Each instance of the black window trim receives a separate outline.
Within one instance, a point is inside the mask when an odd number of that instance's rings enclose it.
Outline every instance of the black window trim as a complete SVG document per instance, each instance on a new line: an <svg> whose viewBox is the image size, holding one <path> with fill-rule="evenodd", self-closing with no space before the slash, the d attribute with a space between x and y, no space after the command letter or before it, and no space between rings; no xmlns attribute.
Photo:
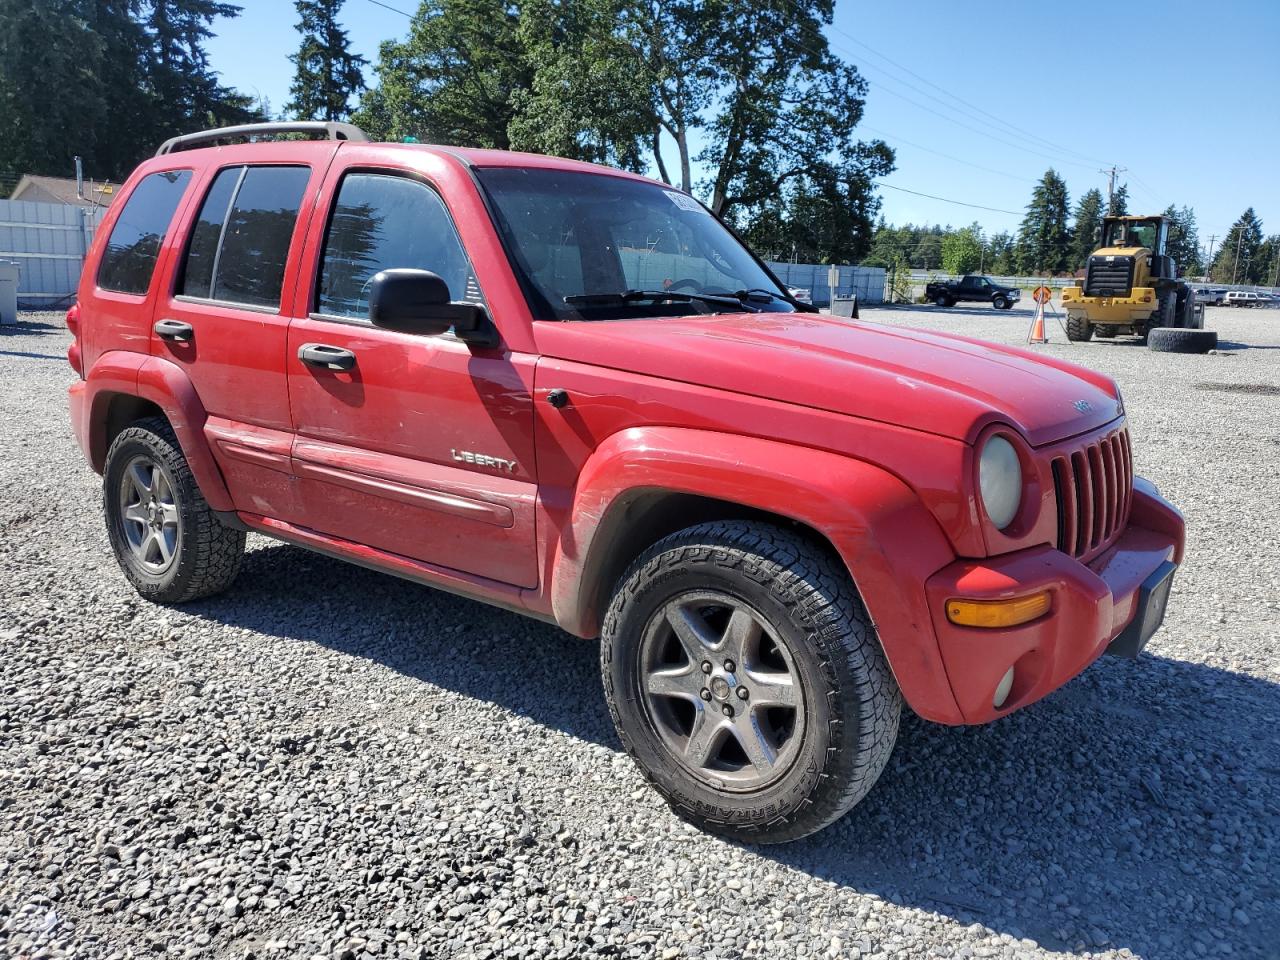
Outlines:
<svg viewBox="0 0 1280 960"><path fill-rule="evenodd" d="M452 211L444 195L433 182L417 171L400 168L359 165L348 167L341 171L335 188L332 192L323 233L312 272L313 286L307 316L311 320L339 323L373 329L377 329L368 318L346 317L324 313L316 309L319 304L321 276L334 215L343 184L348 177L354 175L378 175L416 182L430 190L439 199L451 226L472 271L485 311L489 312L489 303L474 267L474 262L453 216ZM434 337L465 343L450 330Z"/></svg>
<svg viewBox="0 0 1280 960"><path fill-rule="evenodd" d="M280 168L304 169L308 171L308 187L316 171L315 165L305 162L282 162L252 163L242 162L227 164L217 168L201 198L186 235L180 265L173 273L170 297L177 302L208 305L279 316L283 315L284 290L283 279L279 303L274 307L258 304L250 304L211 297L199 297L177 292L178 285L184 283L188 259L200 213L219 176L225 171L240 168L240 174L231 193L220 230L210 283L211 292L217 292L217 273L221 258L224 238L230 216L249 169ZM308 191L304 187L285 260L285 273L289 265L289 253L293 247L303 210L309 202Z"/></svg>
<svg viewBox="0 0 1280 960"><path fill-rule="evenodd" d="M158 270L160 255L159 251L145 290L141 293L119 290L101 285L99 279L107 250L110 244L110 232L103 241L103 248L94 272L94 293L98 296L109 294L114 296L134 298L139 301L145 301L151 294ZM193 182L195 178L195 169L190 164L153 170L141 177L125 197L117 198L116 202L121 203L119 216L112 223L112 233L125 213L128 204L133 198L141 184L154 175L168 173L191 173ZM174 209L162 240L161 249L162 253L164 240L168 239L169 231L181 213L187 193L192 187L188 184Z"/></svg>

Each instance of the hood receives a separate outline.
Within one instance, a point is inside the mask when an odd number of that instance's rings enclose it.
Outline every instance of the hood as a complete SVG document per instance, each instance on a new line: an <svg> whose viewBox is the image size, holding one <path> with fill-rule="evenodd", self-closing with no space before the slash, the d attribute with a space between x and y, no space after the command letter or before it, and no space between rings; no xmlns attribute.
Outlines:
<svg viewBox="0 0 1280 960"><path fill-rule="evenodd" d="M1124 412L1113 380L1092 371L1020 349L916 329L838 319L816 314L758 313L647 320L535 323L539 351L546 356L772 399L883 422L970 442L991 422L1004 422L1018 429L1036 447L1103 426Z"/></svg>

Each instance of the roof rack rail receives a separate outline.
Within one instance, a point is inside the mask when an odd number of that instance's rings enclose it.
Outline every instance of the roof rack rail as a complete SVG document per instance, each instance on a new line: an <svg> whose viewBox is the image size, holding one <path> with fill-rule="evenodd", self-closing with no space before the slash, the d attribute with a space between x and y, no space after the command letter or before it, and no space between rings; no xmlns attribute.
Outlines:
<svg viewBox="0 0 1280 960"><path fill-rule="evenodd" d="M351 124L335 122L304 121L248 124L221 128L171 138L163 143L156 152L157 156L214 144L228 139L253 137L270 134L310 134L316 139L344 141L368 141L367 135L359 128Z"/></svg>

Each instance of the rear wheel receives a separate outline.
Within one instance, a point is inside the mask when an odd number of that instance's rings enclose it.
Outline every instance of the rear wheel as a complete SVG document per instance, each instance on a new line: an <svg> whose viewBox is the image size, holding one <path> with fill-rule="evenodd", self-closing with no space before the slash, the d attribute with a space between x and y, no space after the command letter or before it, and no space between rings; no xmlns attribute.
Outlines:
<svg viewBox="0 0 1280 960"><path fill-rule="evenodd" d="M1113 339L1116 335L1116 327L1112 325L1102 324L1098 324L1093 327L1093 332L1099 339Z"/></svg>
<svg viewBox="0 0 1280 960"><path fill-rule="evenodd" d="M1067 340L1075 342L1085 342L1091 339L1094 328L1085 317L1068 314L1066 324Z"/></svg>
<svg viewBox="0 0 1280 960"><path fill-rule="evenodd" d="M1178 326L1177 301L1176 291L1167 291L1158 295L1158 305L1156 313L1150 319L1149 326L1153 328L1159 327L1170 328Z"/></svg>
<svg viewBox="0 0 1280 960"><path fill-rule="evenodd" d="M168 421L151 417L126 428L114 440L107 455L104 473L104 506L110 542L121 569L142 597L156 602L177 603L209 596L225 589L237 576L245 544L245 533L224 526L203 498Z"/></svg>
<svg viewBox="0 0 1280 960"><path fill-rule="evenodd" d="M874 630L847 574L834 559L788 531L761 523L721 522L698 525L667 537L646 551L622 577L605 616L601 657L606 696L622 741L642 772L679 815L708 830L755 842L782 842L806 836L837 820L869 791L886 764L897 736L901 699Z"/></svg>

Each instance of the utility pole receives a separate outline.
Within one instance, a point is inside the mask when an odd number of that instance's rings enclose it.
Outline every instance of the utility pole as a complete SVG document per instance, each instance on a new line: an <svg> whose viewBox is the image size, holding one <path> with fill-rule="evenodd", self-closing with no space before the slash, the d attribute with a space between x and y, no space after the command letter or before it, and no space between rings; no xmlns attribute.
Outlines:
<svg viewBox="0 0 1280 960"><path fill-rule="evenodd" d="M1273 274L1273 280L1271 286L1273 289L1279 285L1280 285L1280 253L1278 253L1276 259L1276 268Z"/></svg>
<svg viewBox="0 0 1280 960"><path fill-rule="evenodd" d="M1232 285L1235 285L1238 271L1239 259L1239 255L1244 231L1242 227L1238 232L1237 248L1235 254L1233 265L1233 270Z"/></svg>
<svg viewBox="0 0 1280 960"><path fill-rule="evenodd" d="M1206 277L1210 277L1210 272L1213 260L1213 249L1216 239L1216 234L1211 234L1209 240L1208 254L1205 262L1204 273Z"/></svg>
<svg viewBox="0 0 1280 960"><path fill-rule="evenodd" d="M1122 168L1114 165L1108 169L1102 169L1098 171L1108 175L1107 216L1111 212L1115 190L1115 183L1117 175L1123 172L1127 172L1127 168Z"/></svg>

